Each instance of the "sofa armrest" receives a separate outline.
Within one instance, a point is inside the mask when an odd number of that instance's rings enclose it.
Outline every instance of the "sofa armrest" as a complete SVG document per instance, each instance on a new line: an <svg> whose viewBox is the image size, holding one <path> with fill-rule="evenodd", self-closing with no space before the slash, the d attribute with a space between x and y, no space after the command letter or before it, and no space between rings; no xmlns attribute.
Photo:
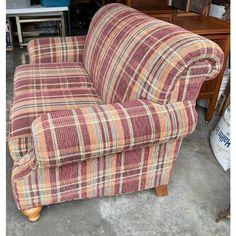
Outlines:
<svg viewBox="0 0 236 236"><path fill-rule="evenodd" d="M30 41L27 46L29 55L30 63L34 64L35 63L48 63L71 62L82 62L82 58L86 36L76 36L72 37L56 37L36 39Z"/></svg>
<svg viewBox="0 0 236 236"><path fill-rule="evenodd" d="M32 125L32 132L34 145L34 149L38 164L41 166L59 166L88 159L125 151L151 145L157 143L165 143L174 139L181 139L192 132L195 128L197 121L197 115L193 103L189 101L181 102L165 105L159 105L146 100L134 100L129 102L87 107L74 110L69 110L47 113L37 118Z"/></svg>

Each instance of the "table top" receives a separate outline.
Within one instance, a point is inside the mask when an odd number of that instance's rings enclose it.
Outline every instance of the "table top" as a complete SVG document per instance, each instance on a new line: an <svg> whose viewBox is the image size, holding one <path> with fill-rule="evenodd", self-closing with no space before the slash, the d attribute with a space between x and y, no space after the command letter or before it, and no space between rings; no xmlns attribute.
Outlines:
<svg viewBox="0 0 236 236"><path fill-rule="evenodd" d="M187 16L183 17L178 17L173 21L167 21L171 23L179 26L194 33L201 35L218 34L230 34L230 23L227 22L214 17L206 16Z"/></svg>
<svg viewBox="0 0 236 236"><path fill-rule="evenodd" d="M50 14L61 12L68 11L68 7L67 6L61 7L43 7L40 5L36 5L28 8L10 9L6 9L6 15L7 17L12 16L26 15L39 14L52 15Z"/></svg>

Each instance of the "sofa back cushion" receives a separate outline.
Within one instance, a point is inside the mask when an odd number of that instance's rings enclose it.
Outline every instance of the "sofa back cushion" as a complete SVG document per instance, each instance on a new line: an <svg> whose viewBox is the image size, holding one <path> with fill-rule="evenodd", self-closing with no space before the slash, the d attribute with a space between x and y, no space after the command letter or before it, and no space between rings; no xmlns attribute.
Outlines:
<svg viewBox="0 0 236 236"><path fill-rule="evenodd" d="M208 59L207 68L207 72L203 79L214 76L218 72L221 67L223 55L220 49L216 44L200 36L194 34L174 25L148 16L134 9L118 3L113 3L105 6L100 9L92 19L85 43L85 48L83 56L83 63L88 73L105 103L122 102L134 99L146 99L163 104L167 103L176 82L176 78L181 77L194 63Z"/></svg>

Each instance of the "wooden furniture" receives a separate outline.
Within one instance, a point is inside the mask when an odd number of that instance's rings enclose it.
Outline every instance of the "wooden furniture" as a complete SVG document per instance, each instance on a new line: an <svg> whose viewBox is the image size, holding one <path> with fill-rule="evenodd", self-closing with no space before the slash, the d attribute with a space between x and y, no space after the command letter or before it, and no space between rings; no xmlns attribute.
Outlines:
<svg viewBox="0 0 236 236"><path fill-rule="evenodd" d="M178 17L173 21L169 22L172 23L190 31L205 37L217 43L222 49L225 55L223 67L219 75L213 80L205 81L202 86L199 94L198 99L208 99L208 107L206 117L206 123L208 123L212 118L215 108L220 88L224 73L226 64L228 58L230 47L230 24L224 21L213 17L205 16L186 16L184 17Z"/></svg>
<svg viewBox="0 0 236 236"><path fill-rule="evenodd" d="M136 9L148 15L158 18L163 18L169 20L171 20L173 15L173 10L175 10L168 5L168 0L122 0L118 2L120 2Z"/></svg>
<svg viewBox="0 0 236 236"><path fill-rule="evenodd" d="M118 0L118 3L119 2L134 8L150 16L161 19L166 20L174 20L178 14L178 17L187 16L195 16L198 14L204 15L208 13L209 7L209 3L207 6L206 1L207 0L198 0L198 2L202 2L202 4L198 5L196 4L196 0L193 1L187 0L186 4L182 4L186 1L184 0L180 0L182 1L176 0L172 0L172 4L170 7L169 3L169 0ZM106 4L110 1L105 1Z"/></svg>
<svg viewBox="0 0 236 236"><path fill-rule="evenodd" d="M59 22L61 31L61 35L64 36L66 35L65 22L65 12L68 12L68 7L42 7L39 5L35 6L33 6L29 8L13 9L7 9L6 12L7 17L15 17L16 20L17 30L19 41L20 47L26 46L28 44L23 41L23 40L24 34L23 36L22 28L22 24L26 23L41 22L50 22L54 21Z"/></svg>
<svg viewBox="0 0 236 236"><path fill-rule="evenodd" d="M172 0L171 2L171 6L176 9L181 9L185 11L186 12L194 12L201 15L208 15L211 2L211 0Z"/></svg>

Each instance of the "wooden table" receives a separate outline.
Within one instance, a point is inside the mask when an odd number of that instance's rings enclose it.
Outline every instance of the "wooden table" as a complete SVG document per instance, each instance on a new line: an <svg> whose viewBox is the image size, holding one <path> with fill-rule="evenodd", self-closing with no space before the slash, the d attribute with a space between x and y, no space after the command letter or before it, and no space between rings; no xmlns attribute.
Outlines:
<svg viewBox="0 0 236 236"><path fill-rule="evenodd" d="M65 22L64 13L68 11L68 7L42 7L39 5L35 6L33 6L28 8L12 9L7 9L6 11L6 15L8 18L13 17L15 17L16 21L18 37L19 39L20 47L27 45L23 40L23 35L21 25L22 23L41 22L48 22L55 21L60 22L61 26L61 34L62 36L66 36L65 26Z"/></svg>
<svg viewBox="0 0 236 236"><path fill-rule="evenodd" d="M221 71L217 77L213 80L205 81L202 86L199 94L198 99L208 99L208 107L206 117L206 123L208 123L212 118L215 108L219 92L225 69L228 58L230 47L230 24L222 20L213 17L205 16L186 16L184 17L178 17L173 21L168 21L171 23L177 25L194 33L198 34L207 38L215 42L220 46L224 53L224 62L223 67Z"/></svg>

